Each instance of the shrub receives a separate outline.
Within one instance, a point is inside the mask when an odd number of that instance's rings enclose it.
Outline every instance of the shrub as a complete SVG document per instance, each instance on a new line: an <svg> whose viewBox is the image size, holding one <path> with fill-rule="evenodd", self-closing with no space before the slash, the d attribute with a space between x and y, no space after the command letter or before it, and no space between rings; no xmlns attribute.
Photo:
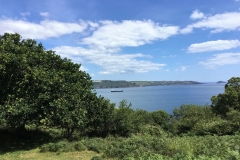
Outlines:
<svg viewBox="0 0 240 160"><path fill-rule="evenodd" d="M102 160L104 159L100 156L95 156L90 159L92 160Z"/></svg>
<svg viewBox="0 0 240 160"><path fill-rule="evenodd" d="M162 137L167 137L167 133L159 126L149 125L146 125L142 126L139 133L142 135L147 136Z"/></svg>
<svg viewBox="0 0 240 160"><path fill-rule="evenodd" d="M74 145L75 150L78 151L82 151L87 150L87 147L81 142L76 142Z"/></svg>
<svg viewBox="0 0 240 160"><path fill-rule="evenodd" d="M160 111L155 111L150 113L150 114L152 118L154 123L160 125L163 129L167 130L169 127L170 115L164 111L162 110L158 110Z"/></svg>
<svg viewBox="0 0 240 160"><path fill-rule="evenodd" d="M85 139L81 141L87 148L87 149L95 152L100 153L104 150L106 144L105 143L103 139L99 138L88 138L90 139Z"/></svg>

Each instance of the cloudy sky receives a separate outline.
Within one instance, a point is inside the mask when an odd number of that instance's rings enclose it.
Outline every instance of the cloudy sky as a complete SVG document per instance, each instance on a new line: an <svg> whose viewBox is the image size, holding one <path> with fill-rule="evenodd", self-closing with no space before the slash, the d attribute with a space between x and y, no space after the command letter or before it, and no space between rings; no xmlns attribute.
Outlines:
<svg viewBox="0 0 240 160"><path fill-rule="evenodd" d="M208 82L221 80L225 81L234 76L240 76L240 0L186 0L182 1L176 0L40 0L0 0L0 33L2 36L5 32L21 34L22 38L28 38L35 39L43 44L46 50L54 50L58 54L82 65L81 69L84 70L91 75L93 80L101 80L105 79L116 80L193 80L203 82Z"/></svg>

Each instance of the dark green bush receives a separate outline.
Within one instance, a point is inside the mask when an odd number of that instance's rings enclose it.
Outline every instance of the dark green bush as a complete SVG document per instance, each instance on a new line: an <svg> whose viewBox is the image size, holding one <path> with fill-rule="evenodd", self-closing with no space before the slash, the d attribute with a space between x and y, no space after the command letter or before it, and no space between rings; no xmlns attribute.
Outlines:
<svg viewBox="0 0 240 160"><path fill-rule="evenodd" d="M104 159L100 156L95 156L90 159L92 160L102 160Z"/></svg>
<svg viewBox="0 0 240 160"><path fill-rule="evenodd" d="M81 141L77 142L60 141L59 142L53 143L52 142L47 144L42 145L40 148L40 152L64 152L79 151L83 151L87 149L87 148Z"/></svg>
<svg viewBox="0 0 240 160"><path fill-rule="evenodd" d="M167 130L169 128L170 116L169 114L162 110L158 110L160 111L155 111L150 113L150 114L152 118L154 123L160 125L163 129Z"/></svg>
<svg viewBox="0 0 240 160"><path fill-rule="evenodd" d="M104 139L100 138L87 138L89 139L85 139L81 141L87 148L87 149L95 152L100 153L105 149L106 145Z"/></svg>
<svg viewBox="0 0 240 160"><path fill-rule="evenodd" d="M118 108L114 110L113 124L113 128L112 133L116 135L125 136L130 136L133 132L134 134L134 129L138 128L139 126L133 123L135 122L134 111L131 107L131 102L129 105L128 102L125 100L124 100L119 103L119 107Z"/></svg>
<svg viewBox="0 0 240 160"><path fill-rule="evenodd" d="M69 142L63 141L59 141L61 142L53 143L52 142L44 145L40 147L40 151L43 152L67 152L72 151L71 146L70 148Z"/></svg>
<svg viewBox="0 0 240 160"><path fill-rule="evenodd" d="M75 150L78 151L82 151L87 150L87 147L81 142L76 142L74 145Z"/></svg>

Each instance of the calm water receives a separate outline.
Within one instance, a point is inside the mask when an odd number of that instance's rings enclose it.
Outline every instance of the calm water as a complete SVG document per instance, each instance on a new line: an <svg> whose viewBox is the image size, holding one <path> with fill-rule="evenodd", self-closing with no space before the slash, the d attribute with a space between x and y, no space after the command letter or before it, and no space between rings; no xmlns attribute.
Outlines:
<svg viewBox="0 0 240 160"><path fill-rule="evenodd" d="M126 99L127 101L132 103L132 108L137 109L143 109L149 111L161 110L165 110L166 112L171 113L175 107L179 107L183 104L193 104L200 105L211 104L211 100L210 100L213 95L217 95L224 92L224 84L206 83L206 84L197 85L193 85L159 86L141 87L129 88L119 88L114 90L123 90L123 92L111 92L112 89L96 89L97 94L109 99L112 102L118 104L121 100Z"/></svg>

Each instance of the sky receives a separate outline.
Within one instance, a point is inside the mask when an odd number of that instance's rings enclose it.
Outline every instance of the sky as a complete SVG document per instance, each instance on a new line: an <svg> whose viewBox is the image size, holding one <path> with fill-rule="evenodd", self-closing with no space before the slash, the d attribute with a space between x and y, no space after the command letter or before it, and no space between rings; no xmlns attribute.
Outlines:
<svg viewBox="0 0 240 160"><path fill-rule="evenodd" d="M232 77L240 77L240 0L185 0L183 1L175 0L70 0L0 0L0 35L7 33L19 33L23 39L35 39L38 43L42 43L46 50L52 50L62 57L70 59L75 63L81 64L81 70L86 71L91 76L93 80L125 80L129 81L138 80L158 81L167 80L190 80L204 82L226 81Z"/></svg>

